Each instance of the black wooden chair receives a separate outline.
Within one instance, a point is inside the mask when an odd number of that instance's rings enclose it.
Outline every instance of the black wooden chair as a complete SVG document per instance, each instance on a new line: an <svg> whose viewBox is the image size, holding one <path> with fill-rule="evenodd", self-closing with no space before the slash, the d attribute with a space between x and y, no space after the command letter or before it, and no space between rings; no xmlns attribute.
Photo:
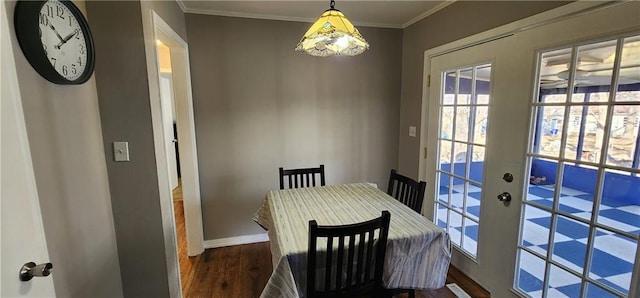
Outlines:
<svg viewBox="0 0 640 298"><path fill-rule="evenodd" d="M387 291L383 289L382 280L384 262L390 219L390 212L382 211L382 216L366 222L337 226L318 226L315 220L309 221L309 241L307 271L307 297L361 297L365 294L380 296L387 296ZM318 239L326 238L326 246L317 249Z"/></svg>
<svg viewBox="0 0 640 298"><path fill-rule="evenodd" d="M286 170L281 167L279 169L279 175L280 189L285 189L285 177L287 177L288 183L288 188L295 188L312 187L317 186L317 182L316 176L319 175L319 186L325 186L325 178L324 165L320 165L319 167L315 168L287 169Z"/></svg>
<svg viewBox="0 0 640 298"><path fill-rule="evenodd" d="M418 182L408 177L398 174L396 170L392 168L390 175L388 186L387 193L415 211L421 213L425 190L426 186L426 182L422 181Z"/></svg>

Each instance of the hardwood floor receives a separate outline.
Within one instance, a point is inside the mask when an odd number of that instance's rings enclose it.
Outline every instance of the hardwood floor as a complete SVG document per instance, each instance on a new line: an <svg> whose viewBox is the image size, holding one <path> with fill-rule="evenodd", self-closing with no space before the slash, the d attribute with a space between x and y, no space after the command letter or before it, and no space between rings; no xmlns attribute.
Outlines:
<svg viewBox="0 0 640 298"><path fill-rule="evenodd" d="M206 298L210 297L223 298L229 297L236 298L248 298L259 297L272 272L271 256L269 242L257 243L212 249L208 249L201 255L194 257L187 257L186 234L184 219L183 202L174 200L174 211L176 218L176 226L179 249L178 248L183 296L187 298ZM446 283L455 283L471 296L481 298L490 297L489 293L454 267L450 266ZM446 286L437 290L421 291L416 291L416 297L429 298L457 298ZM408 297L407 293L394 296L395 298Z"/></svg>
<svg viewBox="0 0 640 298"><path fill-rule="evenodd" d="M272 271L271 256L268 242L257 243L213 249L207 249L193 268L194 273L189 285L183 291L185 297L258 297L266 284ZM447 277L447 283L456 283L471 296L481 298L490 297L489 293L462 273L453 267L450 267ZM457 297L446 287L435 290L423 291L416 291L416 297L430 298L435 297L442 298ZM407 293L393 297L408 297Z"/></svg>

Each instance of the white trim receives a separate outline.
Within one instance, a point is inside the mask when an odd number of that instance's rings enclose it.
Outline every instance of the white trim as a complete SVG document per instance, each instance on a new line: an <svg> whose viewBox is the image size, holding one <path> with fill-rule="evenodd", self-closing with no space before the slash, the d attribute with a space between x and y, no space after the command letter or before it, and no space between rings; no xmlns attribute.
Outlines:
<svg viewBox="0 0 640 298"><path fill-rule="evenodd" d="M410 20L402 24L401 28L404 29L421 20L441 10L457 1L458 0L445 0L445 1L433 8Z"/></svg>
<svg viewBox="0 0 640 298"><path fill-rule="evenodd" d="M184 14L185 14L187 9L185 4L183 0L176 0L176 2Z"/></svg>
<svg viewBox="0 0 640 298"><path fill-rule="evenodd" d="M238 245L264 242L269 241L268 234L263 232L262 234L258 234L241 236L225 238L216 239L208 240L204 241L204 247L207 249Z"/></svg>

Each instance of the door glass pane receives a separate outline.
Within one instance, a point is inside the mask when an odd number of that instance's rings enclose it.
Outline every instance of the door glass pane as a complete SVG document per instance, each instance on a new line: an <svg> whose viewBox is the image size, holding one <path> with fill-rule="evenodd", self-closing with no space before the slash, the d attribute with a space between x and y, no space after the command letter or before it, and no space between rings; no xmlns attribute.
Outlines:
<svg viewBox="0 0 640 298"><path fill-rule="evenodd" d="M438 220L438 225L444 228L449 232L452 243L470 257L475 258L477 254L478 234L485 154L486 134L491 70L491 65L483 64L479 66L469 66L441 74L444 80L441 97L443 101L441 107L438 165L437 172L439 178L438 197L435 216Z"/></svg>
<svg viewBox="0 0 640 298"><path fill-rule="evenodd" d="M440 140L439 163L439 169L444 172L451 172L451 160L452 148L453 144L451 141L441 140Z"/></svg>
<svg viewBox="0 0 640 298"><path fill-rule="evenodd" d="M440 180L439 190L438 201L445 205L448 205L449 203L451 179L451 176L443 173L439 173L439 182Z"/></svg>
<svg viewBox="0 0 640 298"><path fill-rule="evenodd" d="M593 250L591 254L591 265L589 277L610 287L628 296L635 256L635 251L638 245L638 241L633 239L612 233L602 229L597 229Z"/></svg>
<svg viewBox="0 0 640 298"><path fill-rule="evenodd" d="M571 63L572 51L570 48L547 52L541 55L539 71L540 75L539 81L541 90L542 88L546 92L541 92L540 101L544 103L562 102L566 102L567 92L566 93L568 75L567 75L567 70Z"/></svg>
<svg viewBox="0 0 640 298"><path fill-rule="evenodd" d="M565 106L541 106L538 110L537 121L538 125L536 134L539 135L539 140L537 144L538 153L542 155L553 157L558 157L561 149L561 142L562 130L564 119L564 114Z"/></svg>
<svg viewBox="0 0 640 298"><path fill-rule="evenodd" d="M525 247L544 256L547 254L547 244L549 240L549 236L551 220L551 213L547 211L528 205L524 205L524 216L525 220L523 224L521 236L521 246Z"/></svg>
<svg viewBox="0 0 640 298"><path fill-rule="evenodd" d="M458 105L466 104L470 104L472 96L472 82L473 76L472 78L473 72L471 67L466 69L460 70L459 83Z"/></svg>
<svg viewBox="0 0 640 298"><path fill-rule="evenodd" d="M488 113L488 107L484 106L476 106L475 111L474 128L473 143L482 145L486 144L486 133Z"/></svg>
<svg viewBox="0 0 640 298"><path fill-rule="evenodd" d="M516 287L524 292L531 297L542 297L543 282L545 273L545 264L544 260L524 250L519 249L519 258L518 267L519 269L517 273Z"/></svg>
<svg viewBox="0 0 640 298"><path fill-rule="evenodd" d="M587 283L586 293L586 297L610 298L617 298L618 296L613 294L606 290L602 288L591 283Z"/></svg>
<svg viewBox="0 0 640 298"><path fill-rule="evenodd" d="M590 221L593 207L595 189L598 172L596 167L589 166L570 163L565 163L563 169L563 175L561 191L559 198L559 210L566 212L589 221Z"/></svg>
<svg viewBox="0 0 640 298"><path fill-rule="evenodd" d="M469 123L470 117L469 110L469 106L457 106L455 110L455 128L454 139L458 141L467 142L469 137Z"/></svg>
<svg viewBox="0 0 640 298"><path fill-rule="evenodd" d="M608 41L580 46L577 51L577 65L574 76L574 94L579 94L583 95L587 93L591 93L595 91L609 94L613 70L617 40ZM584 98L574 96L571 101L584 101ZM568 69L565 75L568 76Z"/></svg>
<svg viewBox="0 0 640 298"><path fill-rule="evenodd" d="M618 81L618 91L615 98L615 102L631 101L640 102L640 94L637 92L637 88L632 88L630 85L637 83L640 78L640 36L626 38L624 41L624 45L622 51L621 63Z"/></svg>
<svg viewBox="0 0 640 298"><path fill-rule="evenodd" d="M580 297L581 280L579 277L561 268L551 264L550 269L549 283L547 291L547 297Z"/></svg>
<svg viewBox="0 0 640 298"><path fill-rule="evenodd" d="M640 177L629 172L625 172L612 170L606 170L604 177L604 186L597 221L603 225L636 235L640 235Z"/></svg>
<svg viewBox="0 0 640 298"><path fill-rule="evenodd" d="M587 248L585 241L589 236L589 226L583 223L576 221L564 216L559 215L556 219L552 259L565 266L578 272L583 272L583 270Z"/></svg>
<svg viewBox="0 0 640 298"><path fill-rule="evenodd" d="M638 114L640 111L640 106L634 105L615 105L611 121L609 145L607 152L607 164L609 165L628 168L632 167L637 152L636 150L638 139ZM634 93L640 94L640 86L639 90Z"/></svg>

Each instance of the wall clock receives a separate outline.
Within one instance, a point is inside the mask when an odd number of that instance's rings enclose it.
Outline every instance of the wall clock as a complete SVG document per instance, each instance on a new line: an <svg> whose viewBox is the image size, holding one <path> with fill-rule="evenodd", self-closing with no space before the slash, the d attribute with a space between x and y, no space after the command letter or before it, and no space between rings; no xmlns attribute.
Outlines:
<svg viewBox="0 0 640 298"><path fill-rule="evenodd" d="M57 84L81 84L87 81L92 75L95 63L95 58L93 40L86 20L81 12L71 1L61 0L49 0L47 1L17 1L14 13L14 22L17 39L24 55L35 70L46 79Z"/></svg>

